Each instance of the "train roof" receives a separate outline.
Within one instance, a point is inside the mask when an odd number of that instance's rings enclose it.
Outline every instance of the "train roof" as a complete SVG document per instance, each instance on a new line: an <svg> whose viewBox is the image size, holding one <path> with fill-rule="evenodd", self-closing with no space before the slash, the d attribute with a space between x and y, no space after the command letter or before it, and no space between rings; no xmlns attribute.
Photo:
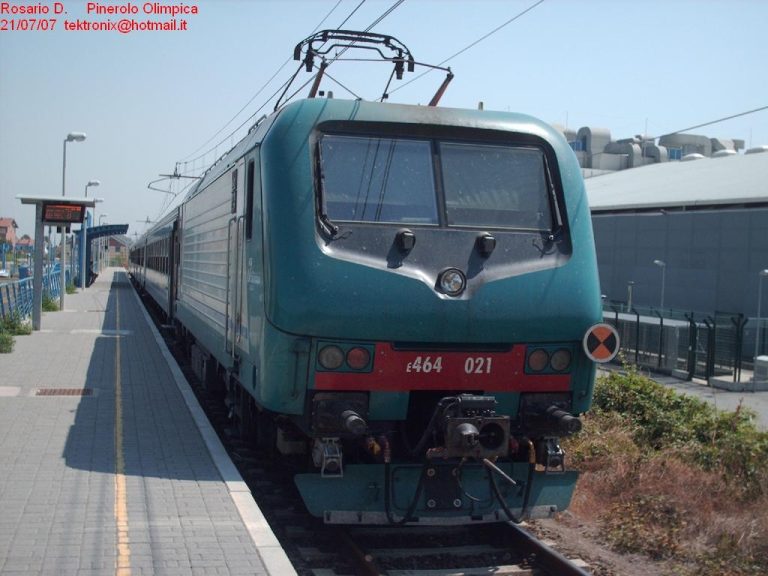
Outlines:
<svg viewBox="0 0 768 576"><path fill-rule="evenodd" d="M241 157L264 139L272 126L278 123L280 117L291 117L291 127L302 124L308 131L320 115L324 121L329 120L441 125L507 131L518 131L535 134L550 140L563 139L562 135L548 124L527 115L507 112L374 102L354 100L313 98L294 101L267 117L263 117L252 127L247 135L209 168L200 181L187 193L186 200L192 197L200 190L223 174ZM306 123L296 122L301 116L313 122L308 129Z"/></svg>
<svg viewBox="0 0 768 576"><path fill-rule="evenodd" d="M204 174L200 180L186 195L185 200L192 197L202 188L225 172L241 157L263 139L265 134L278 114L274 114L268 117L263 116L251 127L247 135L242 139L232 148L218 159Z"/></svg>
<svg viewBox="0 0 768 576"><path fill-rule="evenodd" d="M141 235L132 242L132 245L139 246L145 241L157 235L164 236L169 235L172 227L177 217L177 208L174 208L142 233Z"/></svg>

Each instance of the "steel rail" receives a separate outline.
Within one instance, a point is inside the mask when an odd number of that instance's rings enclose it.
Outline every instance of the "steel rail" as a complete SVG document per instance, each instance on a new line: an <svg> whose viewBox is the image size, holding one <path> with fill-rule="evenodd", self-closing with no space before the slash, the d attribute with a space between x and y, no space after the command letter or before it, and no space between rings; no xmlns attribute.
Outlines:
<svg viewBox="0 0 768 576"><path fill-rule="evenodd" d="M536 563L541 565L544 569L558 576L591 576L589 572L580 567L560 553L545 544L540 540L523 528L511 522L506 524L507 529L505 536L511 545L528 553L536 556Z"/></svg>

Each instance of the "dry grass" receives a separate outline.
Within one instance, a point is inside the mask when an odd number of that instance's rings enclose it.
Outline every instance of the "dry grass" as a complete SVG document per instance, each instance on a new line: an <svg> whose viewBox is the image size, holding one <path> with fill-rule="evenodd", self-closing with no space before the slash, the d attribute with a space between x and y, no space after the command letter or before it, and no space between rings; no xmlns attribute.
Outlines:
<svg viewBox="0 0 768 576"><path fill-rule="evenodd" d="M567 448L582 473L570 510L577 517L600 527L601 537L617 551L641 553L651 558L671 560L677 574L698 574L703 572L739 576L768 573L768 462L760 458L768 446L768 434L734 427L734 432L745 436L740 446L720 446L715 435L698 445L689 441L664 443L664 437L656 438L653 443L641 441L647 437L642 426L633 423L638 420L631 414L598 409L586 417L584 432L569 441ZM733 444L739 437L722 438ZM701 457L700 450L706 451L706 458Z"/></svg>

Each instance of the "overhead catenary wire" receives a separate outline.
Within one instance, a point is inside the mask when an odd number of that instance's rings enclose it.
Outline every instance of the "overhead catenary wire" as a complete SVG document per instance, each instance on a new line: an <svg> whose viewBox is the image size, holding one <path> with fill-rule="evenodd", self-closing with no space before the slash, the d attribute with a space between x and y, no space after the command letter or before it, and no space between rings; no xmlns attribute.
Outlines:
<svg viewBox="0 0 768 576"><path fill-rule="evenodd" d="M242 112L269 84L293 58L288 58L278 70L226 125L210 138L194 152L178 161L177 164L185 164L192 163L205 158L213 151L217 149L224 142L235 134L253 119L260 111L264 109L271 100L285 88L287 82L282 84L270 97L266 99L262 105L244 121L223 138L214 146L210 148L201 154L193 158L191 156L213 140L218 135L239 116ZM396 0L396 2L391 6L367 27L365 31L369 31L382 21L406 0ZM364 4L365 0L362 0L352 11L337 29L340 29L359 8ZM338 2L333 8L314 29L313 34L328 17L333 10L338 6ZM183 172L186 174L190 172Z"/></svg>
<svg viewBox="0 0 768 576"><path fill-rule="evenodd" d="M293 58L289 58L257 92L238 112L232 119L194 152L176 163L186 166L192 162L193 167L198 160L204 159L211 151L217 150L220 145L230 138L247 124L290 83L291 79L286 81L270 96L266 99L260 107L213 147L194 158L189 157L209 143L237 118L272 81ZM174 201L182 195L194 182L190 182L180 190L165 200L161 209L160 215L169 210ZM398 0L391 6L370 25L366 28L367 32L379 23L401 5L406 0ZM339 26L338 30L353 16L366 0L361 0ZM318 30L341 2L339 0L314 29L313 33ZM360 98L355 93L334 78L328 75L329 79L337 84L354 96ZM180 173L184 175L195 172L194 168L190 171L185 169ZM311 77L299 90L303 89L312 79Z"/></svg>
<svg viewBox="0 0 768 576"><path fill-rule="evenodd" d="M481 37L439 63L438 66L441 66L467 51L473 47L502 29L523 16L544 2L544 0L538 0L538 1L506 21ZM390 94L395 92L418 80L433 71L433 68L420 74L390 91Z"/></svg>
<svg viewBox="0 0 768 576"><path fill-rule="evenodd" d="M210 152L217 150L219 146L220 146L246 125L253 120L253 119L279 92L285 88L289 81L286 81L257 109L248 117L242 122L223 139L218 142L214 147L210 148L202 154L194 158L181 163L185 164L194 163L198 160L204 159ZM182 172L182 174L188 174L191 172Z"/></svg>
<svg viewBox="0 0 768 576"><path fill-rule="evenodd" d="M337 28L337 29L341 29L346 23L357 11L366 1L367 0L361 0L359 3L352 11ZM318 26L313 32L317 30L320 27Z"/></svg>
<svg viewBox="0 0 768 576"><path fill-rule="evenodd" d="M163 203L156 217L155 216L155 221L159 221L166 212L166 211L170 209L174 201L182 195L189 188L197 182L194 180L189 182L182 188L178 191L174 193L169 191L169 193Z"/></svg>
<svg viewBox="0 0 768 576"><path fill-rule="evenodd" d="M665 136L678 134L719 123L732 119L748 115L768 109L768 106L763 106L758 108L746 111L721 118L696 125L672 132L664 133Z"/></svg>
<svg viewBox="0 0 768 576"><path fill-rule="evenodd" d="M196 164L198 160L203 160L213 151L217 150L227 139L231 139L234 135L254 118L280 91L284 89L288 81L282 84L260 107L213 147L194 158L190 157L204 147L225 130L266 88L291 60L289 57L268 80L228 122L204 143L189 155L180 160L177 164ZM478 44L526 14L544 2L544 0L539 0L533 4L457 52L440 62L439 67L469 50ZM371 30L405 2L405 0L396 0L392 5L366 28L366 32ZM361 0L342 22L337 29L341 29L367 0ZM314 29L313 34L327 20L340 4L342 0L338 0L336 3ZM391 91L394 92L419 79L434 69L430 69ZM166 200L164 210L193 183L190 183L171 198ZM356 94L326 72L330 80L337 84L354 96L360 98ZM349 48L345 48L331 60L337 60ZM191 172L186 170L182 174L188 174L195 171L194 167Z"/></svg>
<svg viewBox="0 0 768 576"><path fill-rule="evenodd" d="M228 127L267 87L292 59L290 56L257 91L238 111L234 116L206 141L195 150L183 158L178 162L183 162L189 159L212 141ZM315 27L313 32L317 31L336 9L343 0L338 0L335 4L323 18ZM344 22L348 20L366 0L362 0L358 6L348 15ZM231 137L236 131L240 129L241 125L227 137Z"/></svg>
<svg viewBox="0 0 768 576"><path fill-rule="evenodd" d="M364 30L367 32L369 31L382 21L401 5L405 0L397 0L391 7L380 16L370 25Z"/></svg>

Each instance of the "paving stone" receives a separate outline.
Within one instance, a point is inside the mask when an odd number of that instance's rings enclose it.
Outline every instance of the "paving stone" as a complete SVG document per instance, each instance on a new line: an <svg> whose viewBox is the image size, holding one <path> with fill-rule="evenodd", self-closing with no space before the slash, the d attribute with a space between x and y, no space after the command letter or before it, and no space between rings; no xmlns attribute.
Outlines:
<svg viewBox="0 0 768 576"><path fill-rule="evenodd" d="M56 574L89 575L114 574L119 555L118 538L123 530L116 521L116 381L121 380L123 473L128 549L132 576L147 574L268 574L253 539L238 512L190 412L135 295L127 288L126 272L110 269L86 290L68 296L65 313L44 313L41 331L17 339L13 354L0 355L0 374L12 374L12 382L3 382L3 389L12 386L15 394L0 395L0 575ZM88 388L94 391L90 396L35 396L37 390L45 388ZM117 325L118 299L121 319Z"/></svg>

